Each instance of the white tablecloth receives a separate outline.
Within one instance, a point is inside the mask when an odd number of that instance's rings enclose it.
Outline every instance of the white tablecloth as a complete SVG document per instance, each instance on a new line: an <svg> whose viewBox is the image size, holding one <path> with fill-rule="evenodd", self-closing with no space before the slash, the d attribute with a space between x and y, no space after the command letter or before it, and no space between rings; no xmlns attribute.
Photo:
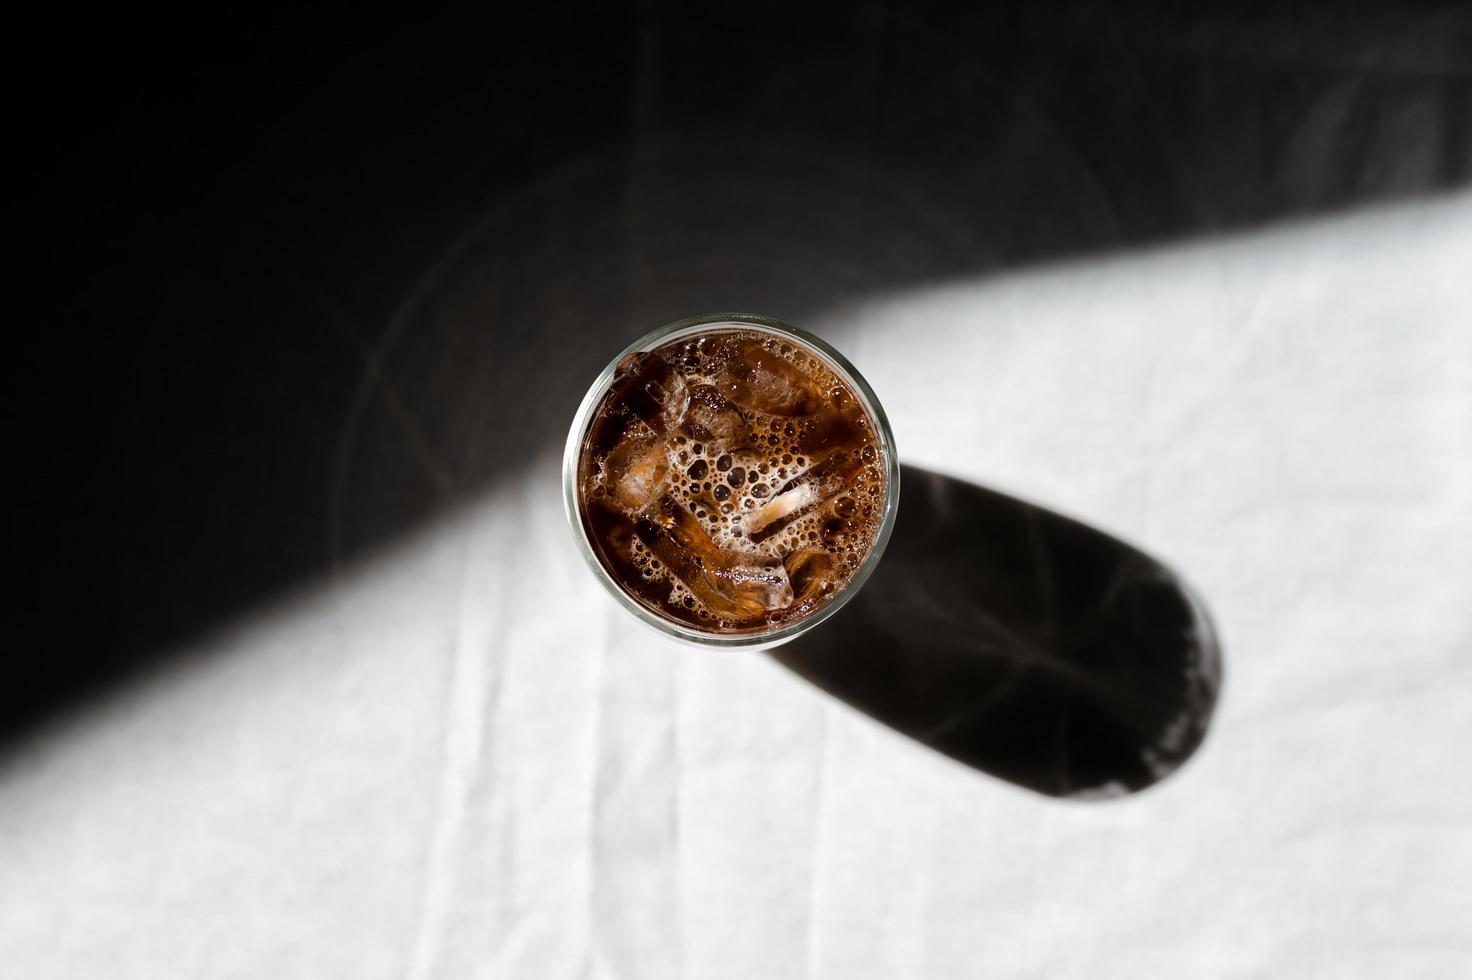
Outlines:
<svg viewBox="0 0 1472 980"><path fill-rule="evenodd" d="M985 279L943 282L830 310L808 322L860 366L888 407L905 460L1028 498L1106 529L1179 567L1203 594L1223 635L1227 680L1207 743L1179 774L1136 796L1098 804L1047 799L961 767L836 702L761 655L695 652L654 637L605 597L569 544L560 508L556 445L481 497L374 558L197 642L185 655L15 748L0 769L0 975L11 977L622 977L836 978L1257 976L1403 978L1472 975L1472 469L1472 199L1463 195Z"/></svg>

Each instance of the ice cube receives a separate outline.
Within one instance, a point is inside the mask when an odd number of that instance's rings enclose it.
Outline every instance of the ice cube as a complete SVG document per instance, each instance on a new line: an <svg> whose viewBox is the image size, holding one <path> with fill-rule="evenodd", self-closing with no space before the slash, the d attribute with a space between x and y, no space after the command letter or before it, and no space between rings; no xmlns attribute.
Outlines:
<svg viewBox="0 0 1472 980"><path fill-rule="evenodd" d="M588 451L595 457L606 456L624 439L627 433L645 428L662 435L667 429L671 402L677 402L683 387L683 380L662 357L654 353L636 352L625 357L618 366L604 401L590 426L587 438Z"/></svg>
<svg viewBox="0 0 1472 980"><path fill-rule="evenodd" d="M659 355L647 352L636 352L626 356L617 367L610 397L627 409L631 414L643 420L658 432L663 432L669 417L668 405L676 401L682 385L681 380L670 365Z"/></svg>
<svg viewBox="0 0 1472 980"><path fill-rule="evenodd" d="M717 384L721 394L742 407L778 416L797 416L812 413L820 404L819 393L815 384L799 368L776 353L765 349L758 341L748 341L736 348L719 374Z"/></svg>
<svg viewBox="0 0 1472 980"><path fill-rule="evenodd" d="M730 620L746 620L789 606L794 598L784 565L775 559L733 555L722 551L687 510L669 497L664 497L653 517L639 520L634 529L640 539L680 581L713 615Z"/></svg>
<svg viewBox="0 0 1472 980"><path fill-rule="evenodd" d="M755 544L764 541L822 502L837 496L843 492L860 469L861 461L858 456L845 450L837 450L802 473L789 480L770 501L746 515L743 523L747 535Z"/></svg>
<svg viewBox="0 0 1472 980"><path fill-rule="evenodd" d="M648 435L628 435L612 450L603 464L602 481L618 506L630 515L640 512L658 497L668 480L670 467L667 454L660 440Z"/></svg>
<svg viewBox="0 0 1472 980"><path fill-rule="evenodd" d="M682 402L674 424L693 441L704 444L718 453L747 444L749 432L744 415L711 384L692 385L683 392Z"/></svg>
<svg viewBox="0 0 1472 980"><path fill-rule="evenodd" d="M791 479L779 492L785 492L800 484L812 485L819 498L828 499L839 493L859 471L862 462L859 456L846 450L840 449L831 453L804 472Z"/></svg>
<svg viewBox="0 0 1472 980"><path fill-rule="evenodd" d="M859 430L852 410L847 412L826 406L797 423L798 429L796 450L813 455L826 447L851 443L859 437Z"/></svg>
<svg viewBox="0 0 1472 980"><path fill-rule="evenodd" d="M808 547L788 554L784 559L784 566L788 573L789 581L793 589L796 601L804 601L822 592L825 586L830 584L834 563L833 557L822 548Z"/></svg>
<svg viewBox="0 0 1472 980"><path fill-rule="evenodd" d="M743 521L746 533L755 540L761 540L755 536L779 521L783 521L801 511L816 501L818 497L812 485L804 483L773 498L746 515Z"/></svg>
<svg viewBox="0 0 1472 980"><path fill-rule="evenodd" d="M725 565L705 569L706 584L737 610L736 615L744 619L785 608L793 602L794 595L784 565L777 559L752 557L744 561L733 561ZM694 592L711 608L708 592Z"/></svg>

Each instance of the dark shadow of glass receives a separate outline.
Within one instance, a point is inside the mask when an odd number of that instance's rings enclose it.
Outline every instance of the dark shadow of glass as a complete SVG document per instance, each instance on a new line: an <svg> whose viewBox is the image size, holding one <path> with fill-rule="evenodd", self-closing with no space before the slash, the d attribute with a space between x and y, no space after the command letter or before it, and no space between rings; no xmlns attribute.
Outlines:
<svg viewBox="0 0 1472 980"><path fill-rule="evenodd" d="M1014 498L916 467L904 466L902 508L884 559L861 593L830 623L772 652L774 659L832 695L918 741L992 776L1054 797L1115 797L1150 786L1179 768L1203 742L1221 685L1221 652L1205 608L1176 574L1155 559L1093 528Z"/></svg>

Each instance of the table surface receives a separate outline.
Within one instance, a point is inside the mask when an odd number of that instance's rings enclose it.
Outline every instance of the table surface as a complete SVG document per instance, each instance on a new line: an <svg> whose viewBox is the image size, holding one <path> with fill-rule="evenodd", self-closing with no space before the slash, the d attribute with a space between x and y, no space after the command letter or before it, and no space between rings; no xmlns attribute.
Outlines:
<svg viewBox="0 0 1472 980"><path fill-rule="evenodd" d="M799 71L775 56L728 107L681 57L715 28L667 12L634 36L626 138L567 152L518 181L465 165L455 189L399 165L387 217L364 216L364 177L305 216L264 295L252 301L229 279L170 280L146 302L154 339L128 351L135 434L110 454L119 506L105 597L78 600L76 673L94 662L108 682L62 697L55 674L26 691L48 702L0 745L0 955L10 976L693 977L1232 976L1447 977L1472 969L1472 782L1465 776L1472 682L1472 229L1465 69L1440 59L1439 36L1466 19L1428 16L1363 47L1289 43L1280 23L1138 18L1095 38L1088 17L895 25L871 10L843 27L869 44L817 49ZM1109 801L1054 799L973 770L890 729L759 654L695 651L659 638L616 607L573 550L559 500L561 438L584 387L617 348L658 323L713 308L766 311L820 333L859 366L885 403L904 462L1002 491L1094 525L1177 568L1203 599L1221 636L1225 683L1204 745L1157 786ZM383 244L416 187L430 202L483 205L422 218L418 245ZM514 145L476 131L466 96L431 135L449 149L460 124L485 162ZM237 189L284 159L276 144L231 176ZM175 358L217 353L189 387ZM544 98L576 105L582 83L543 86ZM263 303L295 297L279 324ZM194 407L196 423L149 421Z"/></svg>

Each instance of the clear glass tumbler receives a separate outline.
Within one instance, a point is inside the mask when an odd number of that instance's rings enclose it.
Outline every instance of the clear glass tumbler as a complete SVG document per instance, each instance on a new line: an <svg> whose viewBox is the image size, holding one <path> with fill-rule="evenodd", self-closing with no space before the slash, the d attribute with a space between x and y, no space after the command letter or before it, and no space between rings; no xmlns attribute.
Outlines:
<svg viewBox="0 0 1472 980"><path fill-rule="evenodd" d="M666 325L637 340L612 359L595 380L580 405L569 432L563 460L564 507L578 549L591 570L617 602L644 623L667 636L703 647L736 647L756 650L778 646L816 627L837 612L857 593L879 562L892 531L898 509L900 474L892 429L880 403L868 383L842 355L818 337L773 318L750 313L719 313L689 317ZM585 528L579 497L579 462L593 416L614 379L619 364L631 353L650 351L680 338L728 328L774 335L815 355L846 382L873 420L885 475L885 488L880 525L868 554L839 591L804 617L763 630L732 633L706 631L663 615L628 592L605 566Z"/></svg>

